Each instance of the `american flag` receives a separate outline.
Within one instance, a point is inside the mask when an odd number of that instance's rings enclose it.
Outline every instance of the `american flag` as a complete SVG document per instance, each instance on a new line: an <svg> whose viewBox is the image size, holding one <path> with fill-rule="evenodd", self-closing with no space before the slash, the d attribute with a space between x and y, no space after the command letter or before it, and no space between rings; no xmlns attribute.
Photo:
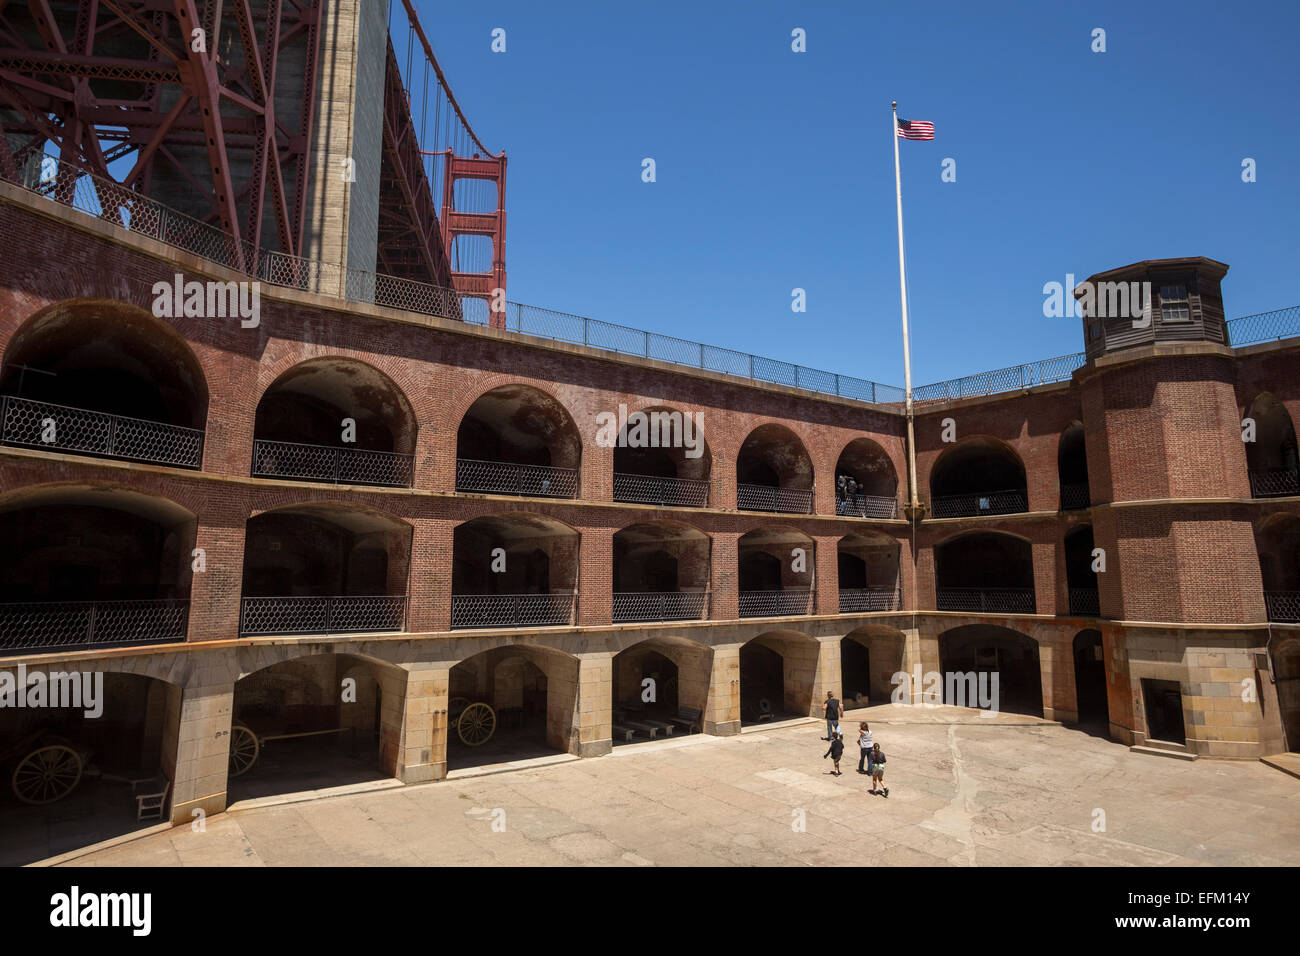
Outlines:
<svg viewBox="0 0 1300 956"><path fill-rule="evenodd" d="M897 134L900 138L914 140L934 140L934 126L932 122L924 121L913 121L897 118Z"/></svg>

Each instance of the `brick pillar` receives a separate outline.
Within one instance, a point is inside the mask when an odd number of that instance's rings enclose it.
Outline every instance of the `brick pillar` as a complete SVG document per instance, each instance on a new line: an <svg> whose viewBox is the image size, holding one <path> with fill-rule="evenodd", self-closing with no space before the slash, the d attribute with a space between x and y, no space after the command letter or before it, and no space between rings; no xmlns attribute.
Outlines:
<svg viewBox="0 0 1300 956"><path fill-rule="evenodd" d="M238 636L244 559L246 510L243 503L224 503L217 497L211 509L206 508L199 516L194 547L202 550L205 570L191 573L190 606L187 641L232 639Z"/></svg>
<svg viewBox="0 0 1300 956"><path fill-rule="evenodd" d="M1068 602L1063 605L1058 602L1058 584L1057 563L1059 553L1063 552L1063 545L1059 546L1051 539L1044 541L1035 541L1031 543L1036 613L1049 615L1068 613Z"/></svg>
<svg viewBox="0 0 1300 956"><path fill-rule="evenodd" d="M613 529L606 527L585 527L580 529L581 535L579 581L578 624L588 626L610 624L612 620L613 556Z"/></svg>
<svg viewBox="0 0 1300 956"><path fill-rule="evenodd" d="M742 644L717 646L713 649L708 692L703 712L703 732L719 736L728 736L740 733L740 649Z"/></svg>
<svg viewBox="0 0 1300 956"><path fill-rule="evenodd" d="M577 676L577 691L578 709L575 729L576 747L570 751L582 757L598 756L612 752L612 655L604 653L596 655L584 655L580 657Z"/></svg>
<svg viewBox="0 0 1300 956"><path fill-rule="evenodd" d="M405 783L418 783L445 778L447 770L446 756L449 667L415 665L410 671L389 667L377 668L377 676L382 692L380 727L380 759L383 770Z"/></svg>
<svg viewBox="0 0 1300 956"><path fill-rule="evenodd" d="M413 475L413 488L442 492L454 492L455 474L455 434L440 436L438 427L430 422L416 423L416 436L414 448Z"/></svg>
<svg viewBox="0 0 1300 956"><path fill-rule="evenodd" d="M832 462L830 468L817 472L822 476L819 481L815 479L813 499L813 512L822 515L836 515L836 509L834 471L835 462Z"/></svg>
<svg viewBox="0 0 1300 956"><path fill-rule="evenodd" d="M408 592L408 619L407 630L413 632L444 632L450 630L451 616L451 573L454 536L454 522L446 519L420 518L413 521L412 544Z"/></svg>
<svg viewBox="0 0 1300 956"><path fill-rule="evenodd" d="M193 811L199 809L209 815L223 811L227 804L227 784L234 689L234 681L224 681L216 684L169 689L169 702L177 705L174 720L170 715L163 739L164 771L172 781L170 820L175 825L190 823L194 818Z"/></svg>
<svg viewBox="0 0 1300 956"><path fill-rule="evenodd" d="M816 567L815 580L814 614L839 614L838 551L838 536L818 536L814 538Z"/></svg>
<svg viewBox="0 0 1300 956"><path fill-rule="evenodd" d="M712 535L710 620L734 620L738 618L738 542L741 536L739 532L717 532Z"/></svg>
<svg viewBox="0 0 1300 956"><path fill-rule="evenodd" d="M716 456L712 459L711 470L710 504L714 508L728 510L737 510L737 481L736 462L734 458Z"/></svg>
<svg viewBox="0 0 1300 956"><path fill-rule="evenodd" d="M593 442L582 446L582 463L580 477L580 499L591 501L613 501L614 447L601 447Z"/></svg>

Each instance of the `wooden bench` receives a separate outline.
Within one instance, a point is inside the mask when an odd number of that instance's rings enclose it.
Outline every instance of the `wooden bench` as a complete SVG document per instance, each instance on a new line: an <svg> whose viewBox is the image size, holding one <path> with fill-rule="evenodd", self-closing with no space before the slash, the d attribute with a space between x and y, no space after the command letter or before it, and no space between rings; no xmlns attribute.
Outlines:
<svg viewBox="0 0 1300 956"><path fill-rule="evenodd" d="M702 709L681 708L675 716L668 718L671 722L679 727L685 727L687 733L702 732Z"/></svg>
<svg viewBox="0 0 1300 956"><path fill-rule="evenodd" d="M655 739L658 732L658 728L646 722L628 720L625 725L629 727L646 734L651 740Z"/></svg>
<svg viewBox="0 0 1300 956"><path fill-rule="evenodd" d="M648 718L641 722L656 728L662 732L665 737L671 737L675 729L675 724L655 719Z"/></svg>
<svg viewBox="0 0 1300 956"><path fill-rule="evenodd" d="M621 724L615 723L612 728L612 733L615 738L621 737L626 742L630 742L635 732L633 728Z"/></svg>

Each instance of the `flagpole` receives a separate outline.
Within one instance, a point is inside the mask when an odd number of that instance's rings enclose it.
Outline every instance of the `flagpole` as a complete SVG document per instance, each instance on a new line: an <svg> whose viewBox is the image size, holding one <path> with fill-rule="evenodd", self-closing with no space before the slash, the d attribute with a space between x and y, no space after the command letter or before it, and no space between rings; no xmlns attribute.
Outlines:
<svg viewBox="0 0 1300 956"><path fill-rule="evenodd" d="M910 346L905 269L903 221L901 193L901 172L898 141L897 102L892 102L892 134L895 160L899 263L900 267L900 288L905 379L905 390L909 478L910 508L915 515L919 508L917 489L912 387L910 365Z"/></svg>

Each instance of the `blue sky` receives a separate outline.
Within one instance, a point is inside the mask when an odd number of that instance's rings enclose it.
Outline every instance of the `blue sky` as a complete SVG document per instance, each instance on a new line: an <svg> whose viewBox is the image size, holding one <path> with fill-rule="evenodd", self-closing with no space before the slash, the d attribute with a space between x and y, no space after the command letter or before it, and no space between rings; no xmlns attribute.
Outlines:
<svg viewBox="0 0 1300 956"><path fill-rule="evenodd" d="M900 116L935 122L936 142L900 142L916 384L1082 350L1078 319L1043 317L1043 286L1147 258L1204 255L1229 263L1224 300L1232 317L1300 303L1295 277L1300 215L1300 71L1295 54L1299 3L1118 2L901 3L762 0L438 3L416 0L423 24L459 100L486 146L509 154L507 262L510 299L890 383L903 384L890 101L898 99ZM1248 156L1257 162L1257 182L1242 183L1240 163ZM806 289L807 313L791 312L791 291ZM657 183L640 180L644 157L656 160ZM506 53L491 52L491 31L506 29ZM807 53L790 50L794 28L806 30ZM940 181L943 159L956 160L956 183ZM1092 53L1092 30L1106 30L1106 53Z"/></svg>

